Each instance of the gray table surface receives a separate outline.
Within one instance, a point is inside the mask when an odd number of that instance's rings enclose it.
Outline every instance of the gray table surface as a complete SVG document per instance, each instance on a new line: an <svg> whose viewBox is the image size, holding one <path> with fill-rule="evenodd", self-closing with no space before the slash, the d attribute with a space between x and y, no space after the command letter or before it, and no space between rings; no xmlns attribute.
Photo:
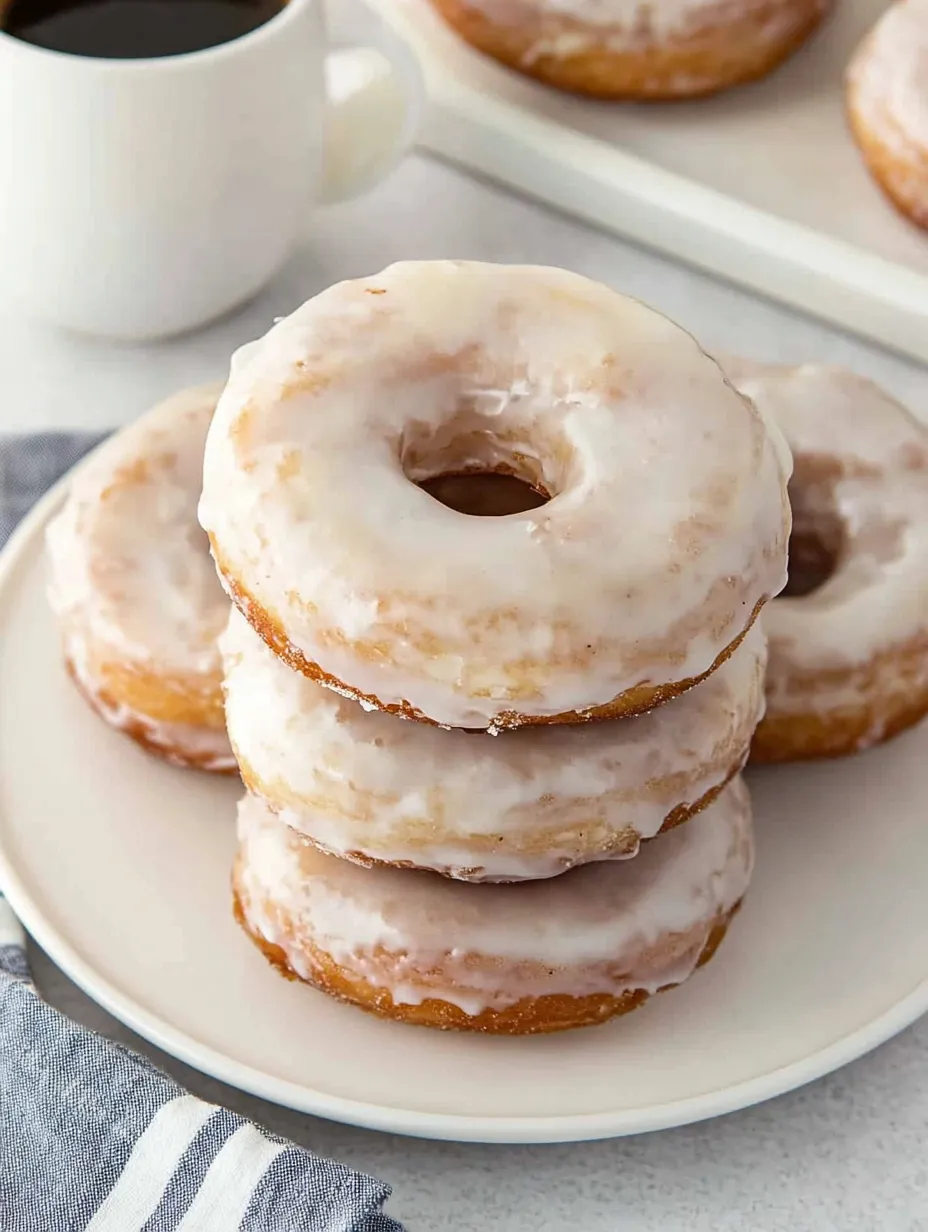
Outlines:
<svg viewBox="0 0 928 1232"><path fill-rule="evenodd" d="M52 1003L89 1026L146 1052L196 1094L232 1107L302 1144L383 1176L395 1186L390 1210L415 1232L541 1232L554 1229L575 1232L773 1232L835 1229L844 1232L900 1232L928 1227L928 1019L867 1058L797 1093L715 1122L649 1136L599 1143L521 1148L430 1143L331 1124L248 1097L189 1069L133 1035L75 988L41 953L32 951L40 990ZM880 380L914 405L927 397L928 375L923 369L551 213L437 163L413 157L367 199L321 213L311 222L305 247L261 298L233 317L182 341L135 348L71 338L0 312L0 428L103 427L126 421L175 388L222 372L232 347L263 332L272 319L334 280L375 270L396 259L448 256L559 264L599 278L648 301L694 331L706 344L771 360L824 359L845 364Z"/></svg>

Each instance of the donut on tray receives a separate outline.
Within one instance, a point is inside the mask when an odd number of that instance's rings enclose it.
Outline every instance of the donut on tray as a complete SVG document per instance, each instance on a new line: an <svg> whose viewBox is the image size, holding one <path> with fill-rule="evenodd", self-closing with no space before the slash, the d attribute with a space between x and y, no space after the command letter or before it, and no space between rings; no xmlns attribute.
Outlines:
<svg viewBox="0 0 928 1232"><path fill-rule="evenodd" d="M849 754L881 742L917 722L928 712L928 428L872 382L837 368L814 364L785 369L741 363L727 366L737 384L765 413L777 418L793 451L795 468L790 484L794 523L790 551L790 578L786 591L765 609L763 624L769 638L766 714L754 737L751 760L772 762Z"/></svg>
<svg viewBox="0 0 928 1232"><path fill-rule="evenodd" d="M709 94L767 75L804 42L830 7L829 0L678 0L654 0L646 5L635 0L431 0L433 6L468 43L514 69L558 88L605 99L672 100Z"/></svg>
<svg viewBox="0 0 928 1232"><path fill-rule="evenodd" d="M736 392L688 334L646 306L575 274L552 269L440 261L403 264L323 292L238 355L208 436L200 513L225 587L254 627L291 667L372 707L445 726L490 729L616 717L642 712L688 689L725 661L767 600L784 585L789 522L788 451L777 429ZM503 471L523 479L550 499L541 506L502 517L473 517L443 506L419 485L439 474Z"/></svg>
<svg viewBox="0 0 928 1232"><path fill-rule="evenodd" d="M640 1006L651 994L681 983L713 955L748 887L754 856L748 792L739 777L698 817L647 847L632 861L590 864L552 879L505 886L463 884L418 871L362 867L323 854L281 822L259 800L247 795L239 806L239 844L233 878L236 917L267 957L284 973L383 1016L434 1027L511 1034L546 1032L599 1023Z"/></svg>
<svg viewBox="0 0 928 1232"><path fill-rule="evenodd" d="M847 108L851 129L869 170L891 202L911 221L928 229L928 37L928 0L898 0L883 13L854 56L847 73Z"/></svg>
<svg viewBox="0 0 928 1232"><path fill-rule="evenodd" d="M177 394L107 441L75 475L66 503L47 530L51 602L59 618L67 667L81 693L101 716L150 751L173 763L218 772L234 772L235 765L225 728L217 638L227 620L229 604L215 575L206 540L196 521L205 437L221 385L214 383Z"/></svg>
<svg viewBox="0 0 928 1232"><path fill-rule="evenodd" d="M730 658L702 684L649 714L611 723L551 726L507 733L496 739L464 731L447 732L366 710L287 667L265 645L240 614L234 611L221 643L224 659L227 721L245 785L285 821L326 852L362 863L426 868L463 880L513 881L552 876L583 862L636 855L640 842L687 820L712 800L743 765L762 710L766 641L756 625Z"/></svg>

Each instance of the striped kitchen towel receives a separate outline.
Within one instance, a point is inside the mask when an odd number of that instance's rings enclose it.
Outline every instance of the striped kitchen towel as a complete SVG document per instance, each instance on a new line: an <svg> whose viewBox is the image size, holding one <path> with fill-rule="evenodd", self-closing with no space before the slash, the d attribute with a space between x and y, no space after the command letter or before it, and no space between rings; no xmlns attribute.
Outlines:
<svg viewBox="0 0 928 1232"><path fill-rule="evenodd" d="M390 1187L264 1132L240 1116L189 1095L148 1060L73 1023L42 1000L31 982L22 929L5 900L0 896L0 1232L403 1232L400 1224L382 1212ZM40 437L0 438L0 543L27 508L96 438L45 433Z"/></svg>

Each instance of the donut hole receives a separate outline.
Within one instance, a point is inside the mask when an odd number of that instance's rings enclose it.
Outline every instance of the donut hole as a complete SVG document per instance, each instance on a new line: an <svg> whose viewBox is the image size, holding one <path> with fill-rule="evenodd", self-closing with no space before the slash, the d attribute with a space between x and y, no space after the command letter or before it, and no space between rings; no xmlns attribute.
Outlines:
<svg viewBox="0 0 928 1232"><path fill-rule="evenodd" d="M788 489L794 519L788 547L788 579L781 596L796 598L808 596L819 590L835 573L840 563L845 541L845 529L843 521L834 505L831 493L820 488L809 489L791 482Z"/></svg>
<svg viewBox="0 0 928 1232"><path fill-rule="evenodd" d="M505 432L500 431L499 416L481 409L481 395L470 395L439 426L413 421L406 425L400 445L400 462L406 477L439 503L462 514L481 517L501 517L541 507L570 484L575 461L572 448L547 427L542 431L536 421L520 424L516 415Z"/></svg>
<svg viewBox="0 0 928 1232"><path fill-rule="evenodd" d="M788 579L781 596L797 598L809 595L820 589L836 572L838 561L838 552L829 544L815 534L798 534L794 531L791 535L789 545Z"/></svg>
<svg viewBox="0 0 928 1232"><path fill-rule="evenodd" d="M443 505L457 512L471 516L490 517L506 516L540 507L550 499L549 495L513 473L498 472L452 472L438 475L420 482L418 486Z"/></svg>

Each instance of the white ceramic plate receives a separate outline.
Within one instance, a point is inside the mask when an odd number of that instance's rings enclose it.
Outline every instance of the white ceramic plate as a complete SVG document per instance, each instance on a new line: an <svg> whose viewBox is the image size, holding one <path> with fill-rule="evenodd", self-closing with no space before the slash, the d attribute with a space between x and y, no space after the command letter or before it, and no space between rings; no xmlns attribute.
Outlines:
<svg viewBox="0 0 928 1232"><path fill-rule="evenodd" d="M850 137L844 116L843 73L855 46L887 4L887 0L839 0L821 30L779 70L762 81L703 100L671 104L604 104L572 97L524 78L472 50L439 19L426 0L369 0L413 44L423 63L433 107L422 141L431 150L597 224L922 359L928 352L928 236L897 215L869 177Z"/></svg>
<svg viewBox="0 0 928 1232"><path fill-rule="evenodd" d="M851 1060L894 1034L928 1008L928 815L928 726L872 753L848 762L754 776L760 854L755 885L717 958L682 989L661 996L624 1020L586 1031L520 1040L448 1035L381 1021L278 977L234 925L229 910L228 873L233 844L234 784L164 767L97 720L78 697L63 672L44 592L43 526L61 498L60 490L39 504L0 559L0 882L27 927L67 973L116 1016L169 1053L238 1087L298 1109L374 1128L452 1139L525 1142L578 1139L646 1131L717 1115L787 1091Z"/></svg>

